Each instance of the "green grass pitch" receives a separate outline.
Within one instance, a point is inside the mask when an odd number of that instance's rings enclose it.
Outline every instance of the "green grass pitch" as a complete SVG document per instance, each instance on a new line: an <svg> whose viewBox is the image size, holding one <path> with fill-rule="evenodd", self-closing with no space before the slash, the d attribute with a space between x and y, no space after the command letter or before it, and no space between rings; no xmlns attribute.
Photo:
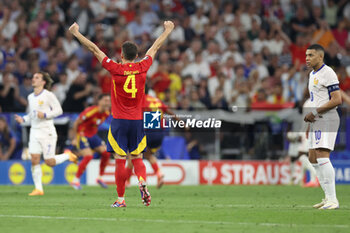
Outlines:
<svg viewBox="0 0 350 233"><path fill-rule="evenodd" d="M320 188L303 188L295 186L165 186L159 190L154 187L149 187L152 198L151 206L147 207L142 205L139 192L137 187L132 187L126 190L126 200L127 208L111 208L110 205L115 201L116 195L115 188L111 186L108 190L97 187L90 187L84 186L83 190L77 191L68 186L45 186L45 196L30 197L26 195L32 190L33 186L0 186L0 232L6 233L53 232L61 233L76 232L118 233L139 232L178 232L182 233L193 232L201 233L206 232L274 232L321 233L350 232L350 186L337 185L337 193L341 209L332 211L316 210L311 207L314 203L321 201L322 193Z"/></svg>

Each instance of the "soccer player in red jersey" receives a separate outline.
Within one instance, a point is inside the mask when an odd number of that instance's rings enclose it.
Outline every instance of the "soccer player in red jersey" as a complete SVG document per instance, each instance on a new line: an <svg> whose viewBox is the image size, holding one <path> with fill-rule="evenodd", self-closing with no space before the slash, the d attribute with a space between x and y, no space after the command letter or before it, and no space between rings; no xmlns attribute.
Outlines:
<svg viewBox="0 0 350 233"><path fill-rule="evenodd" d="M146 56L139 62L135 62L138 53L136 44L129 42L123 42L121 55L122 63L116 63L109 58L93 43L80 33L78 24L74 23L68 30L102 63L102 66L112 74L111 90L112 102L112 114L113 118L108 135L107 151L115 151L116 165L115 174L118 196L118 200L111 207L126 207L124 196L125 192L126 170L125 166L127 154L130 154L134 169L139 181L139 187L143 204L147 206L150 205L151 197L148 191L146 183L146 169L142 159L142 154L145 150L146 146L146 138L143 126L143 115L142 106L145 94L144 91L146 78L146 74L151 65L156 53L175 27L172 21L164 21L164 32L159 36L151 47L146 53Z"/></svg>
<svg viewBox="0 0 350 233"><path fill-rule="evenodd" d="M157 159L154 155L159 149L162 143L164 136L163 120L163 113L173 116L175 116L174 112L173 112L159 99L150 95L146 94L144 102L144 112L154 112L159 111L161 115L161 129L145 129L147 140L147 149L144 154L144 158L148 160L157 176L157 187L160 188L164 183L164 175L159 167ZM128 161L127 169L127 184L132 174L133 164ZM177 119L179 118L174 117ZM147 89L146 92L147 94Z"/></svg>
<svg viewBox="0 0 350 233"><path fill-rule="evenodd" d="M89 162L93 159L93 150L101 155L100 161L100 167L99 176L97 180L96 180L99 185L104 188L107 188L107 185L103 182L102 177L104 173L106 167L110 158L110 153L106 151L106 146L104 142L97 134L98 130L98 126L102 124L110 114L110 102L111 100L109 94L101 94L98 99L98 104L87 108L80 114L78 118L74 123L73 127L73 131L76 135L76 139L72 143L78 149L79 153L83 158L79 165L78 170L74 179L71 185L74 189L79 190L81 189L80 182L80 178Z"/></svg>

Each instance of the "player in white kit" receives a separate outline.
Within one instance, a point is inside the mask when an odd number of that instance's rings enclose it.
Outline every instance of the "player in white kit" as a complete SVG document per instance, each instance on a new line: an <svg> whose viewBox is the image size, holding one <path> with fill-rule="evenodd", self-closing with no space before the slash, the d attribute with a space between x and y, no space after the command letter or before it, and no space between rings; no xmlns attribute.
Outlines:
<svg viewBox="0 0 350 233"><path fill-rule="evenodd" d="M41 179L42 177L42 172L40 164L40 160L41 154L43 154L44 160L47 165L52 167L62 163L67 160L74 162L77 162L77 157L69 151L65 151L65 153L59 155L55 155L57 136L56 130L52 119L62 114L62 109L58 100L54 94L48 90L53 82L48 73L42 72L38 72L33 75L32 81L32 85L35 91L28 96L28 114L23 117L15 115L15 120L21 124L24 122L30 122L31 125L29 141L29 152L31 155L32 169L31 167L35 189L29 194L30 196L43 195L44 193Z"/></svg>
<svg viewBox="0 0 350 233"><path fill-rule="evenodd" d="M330 160L330 151L333 151L339 125L339 118L336 107L342 103L341 94L339 88L339 82L336 74L333 69L323 63L324 53L323 47L317 44L310 45L306 52L306 63L308 67L312 67L313 71L309 75L309 85L310 99L313 107L303 120L306 122L310 122L307 132L310 138L309 159L316 171L316 175L325 194L325 199L323 199L321 203L316 204L312 207L322 209L335 209L339 208L339 203L336 196L335 183L335 172Z"/></svg>

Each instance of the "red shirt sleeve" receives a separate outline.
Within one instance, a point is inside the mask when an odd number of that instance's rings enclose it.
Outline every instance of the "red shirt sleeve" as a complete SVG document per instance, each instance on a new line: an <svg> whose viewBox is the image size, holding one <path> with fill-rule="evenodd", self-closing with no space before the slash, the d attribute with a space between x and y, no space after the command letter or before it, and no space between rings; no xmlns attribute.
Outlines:
<svg viewBox="0 0 350 233"><path fill-rule="evenodd" d="M152 65L153 61L151 56L146 55L143 59L139 62L140 72L141 73L147 72L151 65Z"/></svg>
<svg viewBox="0 0 350 233"><path fill-rule="evenodd" d="M119 64L115 62L111 59L106 56L102 61L102 67L106 69L108 71L113 75L114 75L118 74L119 66Z"/></svg>

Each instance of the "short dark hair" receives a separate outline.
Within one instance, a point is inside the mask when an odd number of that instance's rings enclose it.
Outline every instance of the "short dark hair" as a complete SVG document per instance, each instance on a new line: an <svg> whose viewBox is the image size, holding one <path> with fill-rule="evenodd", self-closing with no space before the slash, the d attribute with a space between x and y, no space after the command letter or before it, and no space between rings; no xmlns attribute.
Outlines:
<svg viewBox="0 0 350 233"><path fill-rule="evenodd" d="M111 96L107 93L103 93L98 96L98 100L100 100L105 97L107 96Z"/></svg>
<svg viewBox="0 0 350 233"><path fill-rule="evenodd" d="M318 51L320 51L324 53L325 51L323 47L321 45L317 44L313 44L311 45L306 49L310 49L311 50L312 49Z"/></svg>
<svg viewBox="0 0 350 233"><path fill-rule="evenodd" d="M41 71L37 72L42 75L42 79L46 82L44 86L44 90L45 89L49 90L51 87L51 86L53 83L54 82L50 76L49 73Z"/></svg>
<svg viewBox="0 0 350 233"><path fill-rule="evenodd" d="M122 51L123 55L126 60L130 61L134 60L137 56L138 52L138 49L135 43L128 41L127 41L123 43L122 47Z"/></svg>

